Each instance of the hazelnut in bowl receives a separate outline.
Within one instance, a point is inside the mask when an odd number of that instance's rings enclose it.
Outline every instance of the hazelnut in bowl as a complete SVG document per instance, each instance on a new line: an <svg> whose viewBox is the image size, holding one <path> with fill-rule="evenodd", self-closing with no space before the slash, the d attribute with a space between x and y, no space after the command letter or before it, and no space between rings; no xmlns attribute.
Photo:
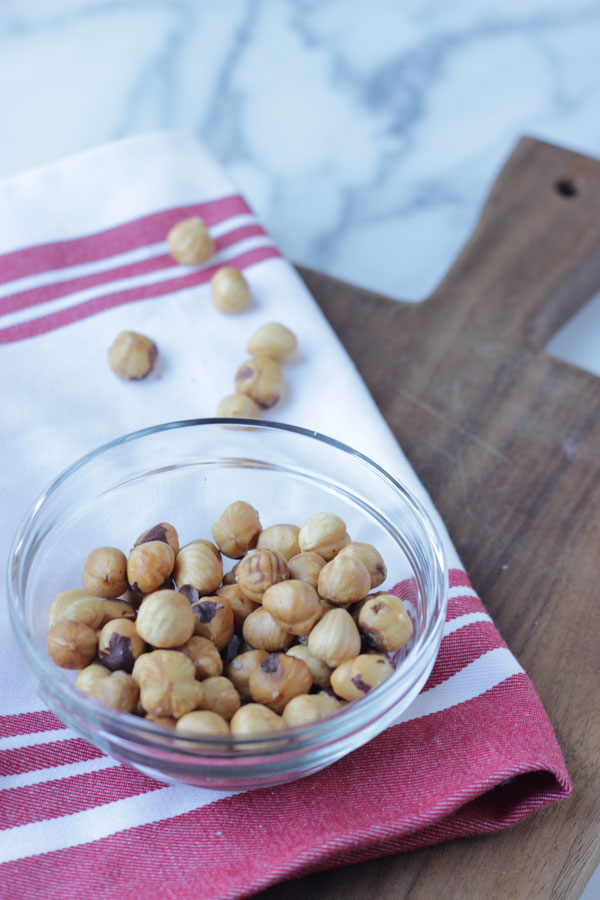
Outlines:
<svg viewBox="0 0 600 900"><path fill-rule="evenodd" d="M279 423L217 418L169 423L133 433L103 446L72 465L40 497L19 528L12 550L8 576L11 622L26 668L42 698L59 718L102 751L158 779L220 790L238 790L292 781L331 764L396 722L425 685L439 649L447 604L448 576L443 544L422 504L388 472L354 449L311 431Z"/></svg>

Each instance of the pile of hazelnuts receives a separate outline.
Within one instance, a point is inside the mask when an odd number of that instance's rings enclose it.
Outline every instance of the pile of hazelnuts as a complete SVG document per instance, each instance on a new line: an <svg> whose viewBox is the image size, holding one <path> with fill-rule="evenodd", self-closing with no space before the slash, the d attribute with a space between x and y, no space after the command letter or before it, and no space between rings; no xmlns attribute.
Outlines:
<svg viewBox="0 0 600 900"><path fill-rule="evenodd" d="M370 544L351 541L342 518L329 512L312 514L301 527L281 523L262 529L257 511L247 502L237 501L228 506L212 527L212 540L196 539L180 548L177 531L169 522L156 525L139 536L128 556L115 547L99 547L88 555L82 574L82 588L63 591L53 599L49 612L48 654L58 666L79 671L75 683L82 692L117 710L145 717L180 734L248 736L307 724L335 713L343 704L364 698L395 671L390 656L406 646L413 634L413 622L403 602L394 594L376 590L387 578L386 566L378 550ZM223 574L223 556L237 560L230 572Z"/></svg>

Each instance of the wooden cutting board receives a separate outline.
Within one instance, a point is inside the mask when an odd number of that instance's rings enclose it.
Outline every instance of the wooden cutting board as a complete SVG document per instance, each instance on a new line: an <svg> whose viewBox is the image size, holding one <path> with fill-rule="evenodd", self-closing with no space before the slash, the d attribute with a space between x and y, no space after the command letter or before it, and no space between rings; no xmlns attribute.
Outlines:
<svg viewBox="0 0 600 900"><path fill-rule="evenodd" d="M479 838L469 838L308 877L273 888L261 895L266 900L342 900L372 896L382 900L472 900L578 898L600 857L600 379L550 356L544 348L554 332L600 289L600 162L526 137L518 145L493 186L473 235L437 290L424 304L403 304L304 269L300 273L346 347L446 523L472 581L507 642L532 679L556 731L575 788L571 798L537 814L508 831Z"/></svg>

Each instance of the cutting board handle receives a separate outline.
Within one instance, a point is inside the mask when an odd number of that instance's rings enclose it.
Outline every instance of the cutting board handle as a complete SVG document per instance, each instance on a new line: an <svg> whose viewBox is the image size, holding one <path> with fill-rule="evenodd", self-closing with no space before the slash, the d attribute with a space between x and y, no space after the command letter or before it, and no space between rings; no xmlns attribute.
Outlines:
<svg viewBox="0 0 600 900"><path fill-rule="evenodd" d="M471 340L485 341L486 335L494 340L514 344L544 347L557 330L585 304L600 288L600 162L567 150L529 138L522 138L494 182L475 230L449 272L426 304L428 319L434 313L439 326L451 314L453 327L460 321Z"/></svg>

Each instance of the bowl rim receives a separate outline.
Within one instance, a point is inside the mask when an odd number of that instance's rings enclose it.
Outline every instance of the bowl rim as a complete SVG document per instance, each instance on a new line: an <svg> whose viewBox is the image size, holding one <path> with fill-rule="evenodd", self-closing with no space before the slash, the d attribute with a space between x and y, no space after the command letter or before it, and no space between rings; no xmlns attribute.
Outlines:
<svg viewBox="0 0 600 900"><path fill-rule="evenodd" d="M312 429L275 421L241 418L209 417L169 421L130 432L102 444L77 459L56 476L31 505L18 526L10 548L7 571L7 584L11 624L20 650L32 668L50 679L66 706L88 721L92 713L109 733L128 738L156 738L164 749L165 738L176 741L178 750L188 748L193 751L201 742L205 757L215 759L221 755L216 751L230 751L232 747L243 751L246 744L247 753L235 753L241 763L247 755L280 754L283 742L290 738L304 746L319 738L335 742L372 721L364 714L374 695L379 698L377 718L399 694L400 683L437 642L444 623L448 598L448 561L443 541L428 511L413 492L383 467L365 454L345 443ZM29 638L19 595L17 580L22 547L38 513L56 490L75 473L97 458L123 445L163 432L213 425L231 428L241 431L271 431L292 433L327 445L357 459L397 492L425 532L432 558L437 611L404 659L397 666L392 676L363 698L348 704L326 718L304 725L244 738L236 736L201 736L175 732L146 719L112 709L77 690L73 682L61 677L61 670L44 657ZM286 752L297 752L299 746L285 748Z"/></svg>

